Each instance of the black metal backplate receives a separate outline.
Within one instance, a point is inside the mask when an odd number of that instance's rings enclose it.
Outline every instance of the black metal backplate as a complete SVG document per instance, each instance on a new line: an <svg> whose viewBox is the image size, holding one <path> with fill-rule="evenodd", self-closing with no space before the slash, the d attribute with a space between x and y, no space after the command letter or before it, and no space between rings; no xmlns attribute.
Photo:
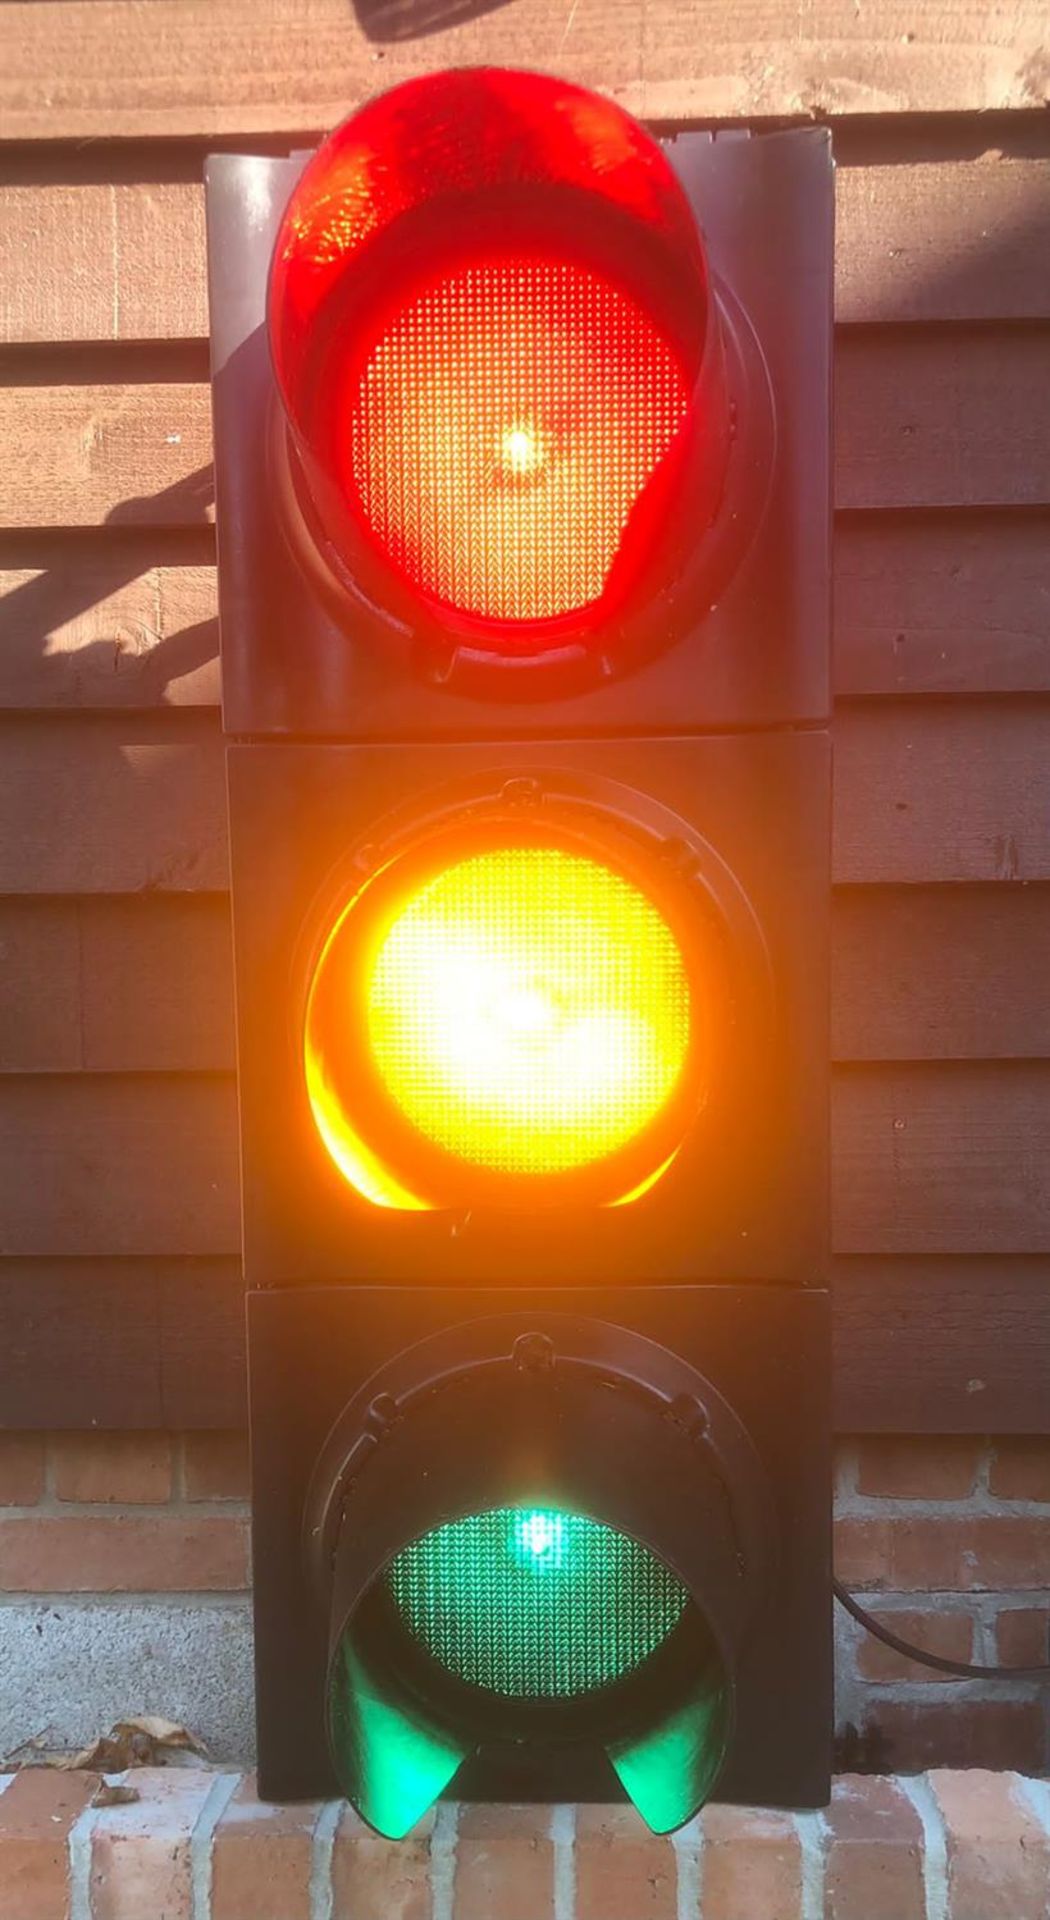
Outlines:
<svg viewBox="0 0 1050 1920"><path fill-rule="evenodd" d="M768 1477L776 1516L777 1559L767 1603L737 1669L737 1728L717 1797L742 1803L802 1807L823 1804L828 1796L832 1722L828 1301L826 1292L764 1288L645 1286L530 1290L528 1304L541 1331L546 1313L591 1316L655 1339L698 1370L727 1399L748 1429ZM356 1389L406 1346L458 1323L523 1307L523 1295L496 1286L471 1290L372 1287L282 1290L248 1295L251 1408L254 1587L259 1780L263 1796L281 1800L320 1797L336 1790L322 1729L328 1620L307 1578L301 1535L306 1487L327 1433ZM504 1751L488 1747L464 1768L449 1790L457 1799L569 1801L623 1797L605 1760L582 1749ZM644 1462L623 1459L623 1475L644 1473Z"/></svg>
<svg viewBox="0 0 1050 1920"><path fill-rule="evenodd" d="M245 1274L249 1286L376 1279L443 1285L460 1281L737 1280L822 1284L827 1250L829 742L820 731L701 738L404 746L241 746L228 749L238 1018ZM670 810L719 855L747 897L764 937L774 994L768 1039L756 1047L745 1002L724 1040L720 1072L673 1165L650 1192L629 1206L448 1213L395 1211L364 1202L336 1170L316 1131L305 1090L302 1041L303 1008L319 891L354 845L375 838L392 808L424 815L450 783L527 775L544 787L633 789L640 811L653 802Z"/></svg>
<svg viewBox="0 0 1050 1920"><path fill-rule="evenodd" d="M696 730L820 721L829 714L829 484L833 188L829 133L815 128L750 135L741 131L683 134L668 147L705 232L713 273L749 315L775 396L776 453L767 510L748 553L712 613L698 607L694 629L667 650L654 629L652 657L622 679L610 679L564 699L507 700L436 685L334 611L294 555L282 522L274 460L277 406L264 326L267 271L281 214L304 160L221 155L209 159L206 176L224 726L233 735L363 740L542 736L553 731Z"/></svg>

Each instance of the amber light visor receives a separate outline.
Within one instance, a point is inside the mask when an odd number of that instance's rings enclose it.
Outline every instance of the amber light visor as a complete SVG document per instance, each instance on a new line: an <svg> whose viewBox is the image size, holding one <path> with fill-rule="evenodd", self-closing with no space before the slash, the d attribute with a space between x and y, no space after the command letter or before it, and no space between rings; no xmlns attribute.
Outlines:
<svg viewBox="0 0 1050 1920"><path fill-rule="evenodd" d="M304 508L367 603L414 628L430 623L505 656L548 650L631 601L660 570L669 500L698 436L706 443L712 494L720 483L728 432L719 346L701 238L686 195L660 147L613 103L544 75L477 69L425 76L378 98L336 130L304 171L282 220L271 271L268 320L272 362L290 430Z"/></svg>
<svg viewBox="0 0 1050 1920"><path fill-rule="evenodd" d="M672 1161L705 1096L709 1078L715 966L696 900L655 878L637 849L569 828L489 820L451 826L402 849L342 903L331 919L311 972L304 1025L304 1072L313 1119L331 1158L349 1184L374 1205L417 1210L479 1206L615 1205L641 1196Z"/></svg>

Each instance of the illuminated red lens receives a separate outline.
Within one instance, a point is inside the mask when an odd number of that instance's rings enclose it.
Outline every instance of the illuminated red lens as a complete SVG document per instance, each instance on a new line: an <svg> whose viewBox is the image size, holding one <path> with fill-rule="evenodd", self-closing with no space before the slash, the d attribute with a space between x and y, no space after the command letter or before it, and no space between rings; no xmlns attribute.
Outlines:
<svg viewBox="0 0 1050 1920"><path fill-rule="evenodd" d="M674 439L688 408L688 390L679 361L648 315L629 296L597 274L568 262L512 257L455 270L426 287L384 329L346 401L338 438L346 489L382 550L423 592L473 616L507 622L562 617L601 598L631 511Z"/></svg>
<svg viewBox="0 0 1050 1920"><path fill-rule="evenodd" d="M428 76L381 97L337 130L308 166L283 217L271 277L270 334L275 369L310 492L327 530L352 566L363 550L402 590L504 632L506 645L522 625L562 620L596 604L630 571L628 550L654 518L654 491L688 417L706 336L708 305L704 257L689 205L660 148L613 104L563 83L532 75L476 70Z"/></svg>

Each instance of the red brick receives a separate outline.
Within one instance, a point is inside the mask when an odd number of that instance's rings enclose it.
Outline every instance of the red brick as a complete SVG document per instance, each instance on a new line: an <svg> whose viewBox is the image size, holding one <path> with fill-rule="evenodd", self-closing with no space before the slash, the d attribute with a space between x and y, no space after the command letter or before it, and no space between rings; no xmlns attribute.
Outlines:
<svg viewBox="0 0 1050 1920"><path fill-rule="evenodd" d="M92 1592L238 1590L248 1584L247 1527L241 1520L212 1517L202 1519L69 1516L0 1520L0 1560L5 1588L13 1592Z"/></svg>
<svg viewBox="0 0 1050 1920"><path fill-rule="evenodd" d="M44 1452L42 1436L36 1434L0 1433L0 1506L25 1506L37 1504L42 1494L44 1478Z"/></svg>
<svg viewBox="0 0 1050 1920"><path fill-rule="evenodd" d="M332 1862L333 1920L431 1920L430 1849L433 1815L429 1815L406 1839L398 1842L384 1840L372 1833L349 1807L341 1818L335 1839Z"/></svg>
<svg viewBox="0 0 1050 1920"><path fill-rule="evenodd" d="M103 1809L96 1814L91 1843L90 1906L92 1920L169 1920L193 1920L191 1836L217 1776L201 1769L136 1769L131 1783L140 1795L137 1802Z"/></svg>
<svg viewBox="0 0 1050 1920"><path fill-rule="evenodd" d="M889 1630L930 1652L953 1660L970 1661L973 1657L973 1619L964 1613L927 1610L888 1611L872 1608L873 1616ZM936 1671L893 1651L865 1632L858 1643L856 1655L857 1670L861 1677L876 1684L900 1682L933 1682L944 1679Z"/></svg>
<svg viewBox="0 0 1050 1920"><path fill-rule="evenodd" d="M310 1882L313 1830L319 1810L316 1804L272 1805L258 1801L254 1776L246 1776L227 1806L214 1832L212 1859L212 1899L210 1920L310 1920Z"/></svg>
<svg viewBox="0 0 1050 1920"><path fill-rule="evenodd" d="M185 1496L189 1501L247 1499L249 1492L249 1463L247 1434L241 1431L187 1433L183 1439L184 1454L183 1459Z"/></svg>
<svg viewBox="0 0 1050 1920"><path fill-rule="evenodd" d="M978 1771L957 1774L933 1773L929 1782L945 1822L951 1920L1045 1920L1050 1882L1050 1842L1030 1810L1024 1804L1013 1780L1002 1774Z"/></svg>
<svg viewBox="0 0 1050 1920"><path fill-rule="evenodd" d="M996 1441L990 1470L989 1483L992 1493L999 1498L1050 1503L1050 1436L1002 1438Z"/></svg>
<svg viewBox="0 0 1050 1920"><path fill-rule="evenodd" d="M1046 1665L1050 1659L1050 1606L1029 1608L1002 1608L997 1615L996 1638L996 1658L1007 1666L1025 1666Z"/></svg>
<svg viewBox="0 0 1050 1920"><path fill-rule="evenodd" d="M1050 1562L1050 1517L974 1516L963 1518L860 1519L844 1516L835 1525L835 1570L847 1586L905 1592L932 1591L968 1592L1043 1587Z"/></svg>
<svg viewBox="0 0 1050 1920"><path fill-rule="evenodd" d="M97 1774L71 1774L47 1768L25 1768L0 1797L0 1920L57 1920L68 1912L68 1834L99 1785Z"/></svg>
<svg viewBox="0 0 1050 1920"><path fill-rule="evenodd" d="M576 1879L576 1920L677 1920L677 1874L674 1848L670 1839L647 1833L634 1809L626 1806L583 1806L578 1809L575 1857Z"/></svg>
<svg viewBox="0 0 1050 1920"><path fill-rule="evenodd" d="M922 1825L914 1808L894 1781L845 1775L834 1783L832 1800L826 1814L828 1841L825 1869L825 1920L896 1920L925 1920Z"/></svg>
<svg viewBox="0 0 1050 1920"><path fill-rule="evenodd" d="M708 1807L703 1814L703 1920L800 1920L802 1895L802 1855L797 1829L790 1815L772 1811L717 1805Z"/></svg>
<svg viewBox="0 0 1050 1920"><path fill-rule="evenodd" d="M454 1901L455 1920L509 1920L546 1920L553 1910L554 1890L553 1844L550 1836L551 1808L544 1806L464 1806L459 1812Z"/></svg>
<svg viewBox="0 0 1050 1920"><path fill-rule="evenodd" d="M171 1497L171 1442L167 1434L151 1432L121 1433L74 1433L53 1435L51 1442L55 1492L59 1501L128 1504L163 1504Z"/></svg>
<svg viewBox="0 0 1050 1920"><path fill-rule="evenodd" d="M864 1495L931 1500L962 1500L973 1493L984 1442L966 1437L920 1437L887 1436L862 1438L857 1444L858 1467L857 1490Z"/></svg>
<svg viewBox="0 0 1050 1920"><path fill-rule="evenodd" d="M1013 1768L1022 1772L1041 1773L1048 1757L1045 1712L1038 1701L981 1700L970 1697L951 1702L909 1703L896 1702L873 1695L866 1710L864 1732L879 1739L880 1766L887 1771L914 1772L930 1766L968 1768L976 1767Z"/></svg>

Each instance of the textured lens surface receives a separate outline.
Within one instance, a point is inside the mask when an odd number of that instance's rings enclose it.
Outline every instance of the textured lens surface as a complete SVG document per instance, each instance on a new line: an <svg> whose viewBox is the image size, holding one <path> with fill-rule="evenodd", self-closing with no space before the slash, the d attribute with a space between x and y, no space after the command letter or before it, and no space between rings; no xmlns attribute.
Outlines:
<svg viewBox="0 0 1050 1920"><path fill-rule="evenodd" d="M571 262L516 258L460 267L425 289L389 323L373 350L348 412L348 482L376 542L416 587L467 614L500 621L526 621L568 615L601 597L634 503L666 453L687 412L686 377L666 339L645 310L604 277Z"/></svg>
<svg viewBox="0 0 1050 1920"><path fill-rule="evenodd" d="M508 1697L541 1699L574 1696L609 1686L641 1665L671 1633L686 1606L686 1591L672 1573L637 1541L587 1517L556 1510L498 1508L447 1524L415 1541L395 1558L386 1575L387 1586L407 1628L433 1658L466 1683Z"/></svg>
<svg viewBox="0 0 1050 1920"><path fill-rule="evenodd" d="M453 864L409 897L379 944L367 977L367 1029L372 1056L389 1095L421 1135L472 1164L514 1175L550 1175L585 1166L623 1147L660 1115L681 1077L690 1039L690 997L683 956L671 928L650 899L615 870L564 849L543 846L496 849Z"/></svg>

